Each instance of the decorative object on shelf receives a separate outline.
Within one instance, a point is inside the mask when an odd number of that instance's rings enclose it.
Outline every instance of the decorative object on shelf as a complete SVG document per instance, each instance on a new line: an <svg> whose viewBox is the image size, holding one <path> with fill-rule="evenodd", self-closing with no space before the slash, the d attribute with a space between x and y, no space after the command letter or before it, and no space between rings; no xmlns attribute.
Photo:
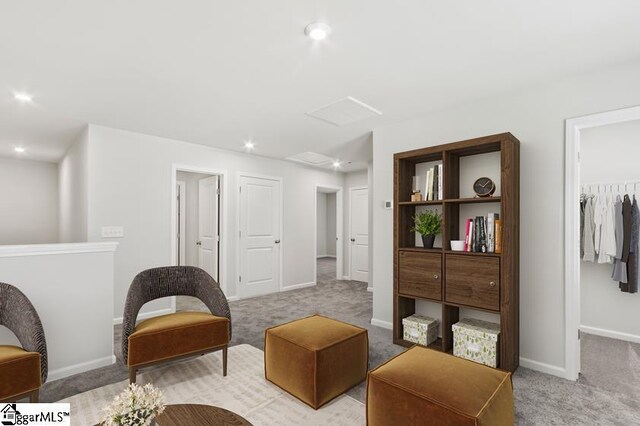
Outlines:
<svg viewBox="0 0 640 426"><path fill-rule="evenodd" d="M412 192L411 199L412 202L417 202L422 201L422 196L420 186L420 176L413 176Z"/></svg>
<svg viewBox="0 0 640 426"><path fill-rule="evenodd" d="M487 177L480 177L475 181L473 185L473 189L475 193L478 197L488 197L494 194L496 187L495 183L491 179Z"/></svg>
<svg viewBox="0 0 640 426"><path fill-rule="evenodd" d="M441 233L442 229L442 217L437 210L427 210L414 215L414 227L410 230L413 232L418 232L422 237L424 248L433 248L435 237Z"/></svg>
<svg viewBox="0 0 640 426"><path fill-rule="evenodd" d="M415 314L402 319L403 327L403 338L408 341L425 346L429 345L437 340L438 330L438 321L432 318Z"/></svg>
<svg viewBox="0 0 640 426"><path fill-rule="evenodd" d="M132 383L123 392L116 396L111 404L105 408L105 413L102 425L109 426L150 426L155 425L155 418L164 411L165 407L164 394L150 383L143 386Z"/></svg>
<svg viewBox="0 0 640 426"><path fill-rule="evenodd" d="M485 321L474 319L464 319L452 325L454 338L453 355L496 368L499 358L498 345L498 339L500 332L500 325Z"/></svg>
<svg viewBox="0 0 640 426"><path fill-rule="evenodd" d="M453 251L464 251L465 247L465 241L463 240L452 240L450 243L452 252Z"/></svg>

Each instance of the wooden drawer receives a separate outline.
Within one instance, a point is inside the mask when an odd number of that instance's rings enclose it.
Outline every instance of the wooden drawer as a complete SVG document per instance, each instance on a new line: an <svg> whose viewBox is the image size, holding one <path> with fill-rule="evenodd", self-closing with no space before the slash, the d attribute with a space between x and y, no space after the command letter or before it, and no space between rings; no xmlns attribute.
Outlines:
<svg viewBox="0 0 640 426"><path fill-rule="evenodd" d="M399 251L399 273L398 280L399 286L398 293L406 295L442 301L442 255L437 253L426 253L403 251Z"/></svg>
<svg viewBox="0 0 640 426"><path fill-rule="evenodd" d="M500 307L500 259L496 257L488 257L457 255L446 255L446 264L445 301L469 306L498 311Z"/></svg>

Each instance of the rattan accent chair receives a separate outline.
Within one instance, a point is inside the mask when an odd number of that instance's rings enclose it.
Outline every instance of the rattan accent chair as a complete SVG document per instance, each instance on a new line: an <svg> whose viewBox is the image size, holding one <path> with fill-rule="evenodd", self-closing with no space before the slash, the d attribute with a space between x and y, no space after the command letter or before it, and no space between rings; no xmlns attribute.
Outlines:
<svg viewBox="0 0 640 426"><path fill-rule="evenodd" d="M0 282L0 325L4 326L14 333L20 342L21 347L10 345L0 345L0 402L14 402L29 397L30 402L39 402L39 389L46 381L48 372L47 347L43 327L37 312L27 297L18 289L12 285Z"/></svg>
<svg viewBox="0 0 640 426"><path fill-rule="evenodd" d="M218 283L202 269L188 266L174 266L149 269L142 272L135 277L128 291L123 318L122 357L129 370L130 383L135 383L137 371L145 367L181 358L200 355L221 350L223 355L223 375L227 376L227 350L231 335L231 317L228 302ZM210 312L178 312L146 319L136 324L138 314L142 306L149 301L172 296L192 296L198 298L206 305Z"/></svg>

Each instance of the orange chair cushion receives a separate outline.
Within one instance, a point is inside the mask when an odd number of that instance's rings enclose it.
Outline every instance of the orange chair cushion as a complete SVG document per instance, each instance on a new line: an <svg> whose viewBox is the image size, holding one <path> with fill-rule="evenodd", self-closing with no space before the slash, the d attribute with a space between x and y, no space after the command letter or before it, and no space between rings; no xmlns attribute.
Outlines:
<svg viewBox="0 0 640 426"><path fill-rule="evenodd" d="M37 352L28 352L21 348L16 346L0 345L0 400L10 399L14 396L26 393L40 388L41 384L40 354Z"/></svg>
<svg viewBox="0 0 640 426"><path fill-rule="evenodd" d="M321 316L316 315L267 329L265 333L265 378L315 409L325 404L365 379L368 365L368 330Z"/></svg>
<svg viewBox="0 0 640 426"><path fill-rule="evenodd" d="M449 425L497 426L514 424L514 406L511 373L492 368L437 351L421 347L415 346L368 373L367 396L367 425L385 425L397 426L426 424Z"/></svg>
<svg viewBox="0 0 640 426"><path fill-rule="evenodd" d="M129 337L128 354L128 367L166 360L200 351L206 351L215 347L227 344L229 340L229 320L224 317L220 317L204 312L180 312L151 318L140 322Z"/></svg>

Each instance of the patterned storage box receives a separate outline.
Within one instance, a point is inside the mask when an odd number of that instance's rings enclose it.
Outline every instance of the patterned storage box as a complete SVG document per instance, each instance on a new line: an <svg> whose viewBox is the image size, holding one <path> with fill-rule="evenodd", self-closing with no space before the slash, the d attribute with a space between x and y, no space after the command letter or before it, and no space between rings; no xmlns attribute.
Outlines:
<svg viewBox="0 0 640 426"><path fill-rule="evenodd" d="M499 354L498 347L498 339L500 332L500 328L499 324L484 321L475 319L463 319L452 326L454 337L454 355L463 358L493 367L497 367Z"/></svg>
<svg viewBox="0 0 640 426"><path fill-rule="evenodd" d="M432 318L415 314L402 319L403 327L403 338L408 341L426 346L436 341L438 333L438 321Z"/></svg>

